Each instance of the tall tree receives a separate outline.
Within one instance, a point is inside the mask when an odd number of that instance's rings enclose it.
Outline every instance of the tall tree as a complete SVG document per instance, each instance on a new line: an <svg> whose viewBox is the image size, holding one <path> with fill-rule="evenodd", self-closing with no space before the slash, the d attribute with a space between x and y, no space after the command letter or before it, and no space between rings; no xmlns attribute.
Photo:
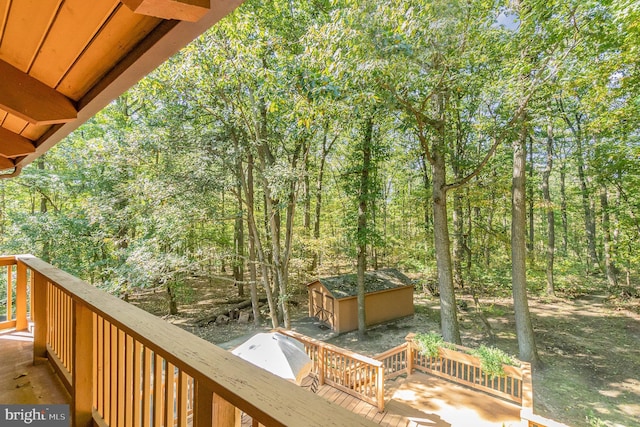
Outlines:
<svg viewBox="0 0 640 427"><path fill-rule="evenodd" d="M554 276L555 239L555 211L552 203L550 191L550 178L553 166L554 148L554 141L553 124L550 119L547 125L546 146L546 161L542 178L542 190L547 222L546 266L546 293L551 296L555 295Z"/></svg>
<svg viewBox="0 0 640 427"><path fill-rule="evenodd" d="M517 336L518 340L519 354L520 359L536 364L539 358L537 352L533 328L529 310L527 293L526 262L526 146L529 135L528 123L524 119L520 125L520 131L518 137L514 139L513 146L512 210L511 239L512 286Z"/></svg>
<svg viewBox="0 0 640 427"><path fill-rule="evenodd" d="M358 194L358 207L356 237L357 251L357 287L358 333L360 339L364 339L366 334L366 306L365 302L366 290L365 275L367 268L367 250L371 226L369 218L370 215L369 208L372 193L372 160L373 130L374 126L373 117L367 117L364 121L364 126L361 145L362 158Z"/></svg>

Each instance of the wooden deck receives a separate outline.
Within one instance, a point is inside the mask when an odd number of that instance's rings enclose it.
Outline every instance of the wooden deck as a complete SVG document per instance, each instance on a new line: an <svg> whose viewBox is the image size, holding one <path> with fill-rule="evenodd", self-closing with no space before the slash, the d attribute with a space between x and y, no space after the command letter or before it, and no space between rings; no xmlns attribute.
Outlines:
<svg viewBox="0 0 640 427"><path fill-rule="evenodd" d="M55 374L49 363L45 360L35 365L33 363L33 335L26 331L18 332L10 330L0 333L0 383L0 403L7 404L70 404L70 397L66 390Z"/></svg>
<svg viewBox="0 0 640 427"><path fill-rule="evenodd" d="M401 377L387 384L386 409L383 413L378 412L377 407L328 385L323 385L317 390L316 394L328 401L338 405L375 423L384 426L420 427L495 426L520 426L519 407L504 401L433 376L420 373L416 373L405 379ZM10 331L0 334L0 385L0 402L5 403L36 404L51 404L70 403L70 397L48 363L32 364L32 354L33 338L30 333ZM309 383L303 383L303 388L309 388Z"/></svg>
<svg viewBox="0 0 640 427"><path fill-rule="evenodd" d="M328 385L321 385L316 394L382 426L423 427L485 427L494 426L501 427L520 426L520 407L514 404L433 376L420 373L415 373L407 378L399 378L388 383L385 410L381 414L376 407ZM309 386L304 382L302 386Z"/></svg>

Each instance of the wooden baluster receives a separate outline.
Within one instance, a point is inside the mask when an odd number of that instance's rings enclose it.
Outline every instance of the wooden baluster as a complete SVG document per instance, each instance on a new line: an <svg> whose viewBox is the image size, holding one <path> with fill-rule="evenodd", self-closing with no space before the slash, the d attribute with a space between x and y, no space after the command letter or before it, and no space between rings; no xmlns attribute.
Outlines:
<svg viewBox="0 0 640 427"><path fill-rule="evenodd" d="M96 408L101 417L105 418L104 403L104 392L105 388L104 381L104 370L105 372L104 363L105 365L104 358L104 320L102 317L98 316L96 320L97 354L97 364L96 368L97 372L97 397L96 395L97 404Z"/></svg>
<svg viewBox="0 0 640 427"><path fill-rule="evenodd" d="M110 332L111 336L110 338L111 348L111 359L110 371L111 375L110 384L110 405L111 413L109 426L117 426L117 418L119 410L118 405L118 330L115 325L111 324Z"/></svg>
<svg viewBox="0 0 640 427"><path fill-rule="evenodd" d="M110 375L112 367L111 350L111 335L110 331L111 327L109 322L105 319L103 322L103 353L104 357L103 370L103 419L110 425L111 405L111 375Z"/></svg>
<svg viewBox="0 0 640 427"><path fill-rule="evenodd" d="M153 425L157 427L161 427L164 419L163 412L163 398L164 396L163 389L165 378L164 359L159 354L155 353L154 364L154 378L153 382L154 386L153 399Z"/></svg>
<svg viewBox="0 0 640 427"><path fill-rule="evenodd" d="M147 427L151 426L151 400L153 397L153 393L151 381L152 357L152 353L149 348L145 347L144 350L143 376L142 389L142 426Z"/></svg>
<svg viewBox="0 0 640 427"><path fill-rule="evenodd" d="M217 394L213 394L213 425L217 427L236 427L236 407Z"/></svg>
<svg viewBox="0 0 640 427"><path fill-rule="evenodd" d="M133 357L133 427L140 427L142 419L142 399L147 395L143 392L142 385L144 376L143 347L141 343L137 341L134 342Z"/></svg>
<svg viewBox="0 0 640 427"><path fill-rule="evenodd" d="M118 329L118 354L117 373L118 377L117 382L117 423L118 427L128 427L125 422L126 408L126 400L129 395L127 392L125 377L127 363L126 356L126 337L124 331Z"/></svg>
<svg viewBox="0 0 640 427"><path fill-rule="evenodd" d="M164 425L165 427L174 425L175 417L174 410L175 388L176 377L175 374L175 366L166 361L166 368L165 373L166 377L165 384L165 396L164 400L165 412L165 420Z"/></svg>
<svg viewBox="0 0 640 427"><path fill-rule="evenodd" d="M178 375L177 399L178 405L177 404L178 415L178 427L187 427L188 407L188 402L189 398L188 391L188 385L189 379L187 375L181 370Z"/></svg>
<svg viewBox="0 0 640 427"><path fill-rule="evenodd" d="M13 320L13 265L6 265L7 273L7 298L6 305L7 309L6 320L9 321Z"/></svg>
<svg viewBox="0 0 640 427"><path fill-rule="evenodd" d="M134 360L135 356L134 347L134 339L128 335L126 336L125 351L125 386L125 401L124 422L125 426L129 427L134 425L133 418L133 405L137 395L134 385L135 381L134 379L137 372L134 369Z"/></svg>
<svg viewBox="0 0 640 427"><path fill-rule="evenodd" d="M27 313L27 269L26 265L22 263L18 263L17 266L16 289L16 330L24 330L28 328Z"/></svg>
<svg viewBox="0 0 640 427"><path fill-rule="evenodd" d="M93 420L92 414L93 406L93 378L94 344L93 314L90 308L78 302L74 302L73 306L72 327L73 352L72 391L72 405L71 414L73 421L73 425L77 427L86 426L93 426Z"/></svg>

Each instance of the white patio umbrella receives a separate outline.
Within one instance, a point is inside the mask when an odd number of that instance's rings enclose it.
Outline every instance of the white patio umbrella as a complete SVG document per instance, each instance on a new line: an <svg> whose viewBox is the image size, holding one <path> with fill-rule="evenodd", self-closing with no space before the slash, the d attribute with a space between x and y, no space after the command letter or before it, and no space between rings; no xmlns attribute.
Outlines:
<svg viewBox="0 0 640 427"><path fill-rule="evenodd" d="M310 373L312 365L312 361L305 352L303 344L292 338L277 332L270 333L258 333L239 346L232 350L233 354L257 366L283 378L291 380L298 384Z"/></svg>

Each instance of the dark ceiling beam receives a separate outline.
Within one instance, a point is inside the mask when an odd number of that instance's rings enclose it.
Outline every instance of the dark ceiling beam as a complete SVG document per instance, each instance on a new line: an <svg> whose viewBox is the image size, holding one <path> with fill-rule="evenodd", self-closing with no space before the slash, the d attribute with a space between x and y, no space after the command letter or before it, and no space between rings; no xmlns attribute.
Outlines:
<svg viewBox="0 0 640 427"><path fill-rule="evenodd" d="M0 128L0 156L6 158L13 158L30 154L36 151L32 141L3 128Z"/></svg>
<svg viewBox="0 0 640 427"><path fill-rule="evenodd" d="M196 22L202 18L210 9L210 0L121 0L122 3L136 13L166 19L172 19L191 22Z"/></svg>
<svg viewBox="0 0 640 427"><path fill-rule="evenodd" d="M77 111L72 101L60 93L9 64L0 60L0 108L14 115L35 125L50 125L70 122L77 118Z"/></svg>

